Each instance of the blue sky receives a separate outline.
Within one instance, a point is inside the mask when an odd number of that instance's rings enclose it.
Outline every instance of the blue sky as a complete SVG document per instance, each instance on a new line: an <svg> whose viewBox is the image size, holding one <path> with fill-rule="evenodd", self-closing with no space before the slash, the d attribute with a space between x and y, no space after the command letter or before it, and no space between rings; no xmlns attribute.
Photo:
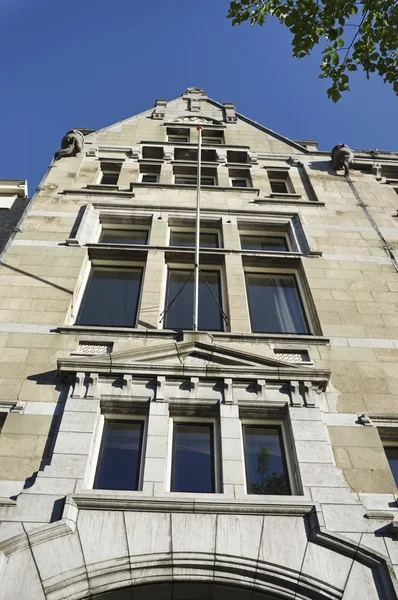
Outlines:
<svg viewBox="0 0 398 600"><path fill-rule="evenodd" d="M351 90L336 106L326 98L326 82L317 78L320 59L319 51L303 61L291 58L290 33L273 21L263 28L246 25L232 28L226 17L229 0L179 0L140 2L133 0L69 0L65 2L45 0L0 0L0 65L3 87L0 97L2 124L2 137L0 147L0 178L27 178L31 196L42 177L65 132L72 127L100 128L149 108L157 98L174 99L190 86L202 87L212 98L221 102L233 101L241 113L292 139L317 139L320 149L329 150L336 143L344 142L355 148L398 149L397 99L392 90L375 76L368 82L363 74L354 74Z"/></svg>

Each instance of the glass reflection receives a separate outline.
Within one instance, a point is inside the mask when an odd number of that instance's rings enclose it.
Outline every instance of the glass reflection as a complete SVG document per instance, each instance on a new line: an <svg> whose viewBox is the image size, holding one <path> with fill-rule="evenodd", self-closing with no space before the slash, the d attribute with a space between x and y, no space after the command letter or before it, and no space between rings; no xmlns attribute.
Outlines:
<svg viewBox="0 0 398 600"><path fill-rule="evenodd" d="M115 326L135 327L142 279L142 268L109 268L95 267L90 275L77 320L77 324L82 325Z"/></svg>
<svg viewBox="0 0 398 600"><path fill-rule="evenodd" d="M244 426L243 430L244 434L245 459L246 465L247 487L248 493L253 494L281 495L290 493L285 460L283 453L281 436L279 428L274 428L259 426Z"/></svg>
<svg viewBox="0 0 398 600"><path fill-rule="evenodd" d="M195 231L188 231L184 232L176 231L170 231L170 246L195 247ZM210 232L200 232L200 247L205 248L218 248L218 234Z"/></svg>
<svg viewBox="0 0 398 600"><path fill-rule="evenodd" d="M173 444L172 478L171 487L171 491L215 493L214 452L213 425L205 423L192 424L180 423L174 423Z"/></svg>
<svg viewBox="0 0 398 600"><path fill-rule="evenodd" d="M103 231L100 239L100 243L124 244L139 245L147 245L147 240L148 232L145 230L137 230L107 229L103 229Z"/></svg>
<svg viewBox="0 0 398 600"><path fill-rule="evenodd" d="M171 329L185 329L190 330L193 326L193 308L194 274L186 270L170 270L168 274L168 281L166 299L166 306L165 327ZM199 321L198 325L200 330L208 330L219 331L223 329L223 321L221 312L219 307L222 307L220 273L217 271L204 271L200 273L199 282Z"/></svg>
<svg viewBox="0 0 398 600"><path fill-rule="evenodd" d="M289 333L306 334L310 333L294 275L274 275L259 273L246 273L246 281L252 332L273 333Z"/></svg>
<svg viewBox="0 0 398 600"><path fill-rule="evenodd" d="M127 490L138 490L143 428L143 422L117 421L106 421L105 424L102 444L95 486L96 489Z"/></svg>
<svg viewBox="0 0 398 600"><path fill-rule="evenodd" d="M241 235L241 248L245 250L273 251L289 251L285 237L258 236L246 235Z"/></svg>

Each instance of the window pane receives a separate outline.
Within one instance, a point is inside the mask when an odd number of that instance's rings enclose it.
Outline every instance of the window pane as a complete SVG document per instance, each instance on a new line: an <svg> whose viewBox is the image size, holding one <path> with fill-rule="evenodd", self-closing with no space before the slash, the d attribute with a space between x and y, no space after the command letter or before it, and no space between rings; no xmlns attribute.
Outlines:
<svg viewBox="0 0 398 600"><path fill-rule="evenodd" d="M135 327L138 304L140 293L142 274L142 268L128 269L94 268L89 279L77 321L78 325L94 325Z"/></svg>
<svg viewBox="0 0 398 600"><path fill-rule="evenodd" d="M280 430L276 428L257 426L244 426L244 439L247 485L247 490L249 494L289 494L290 492Z"/></svg>
<svg viewBox="0 0 398 600"><path fill-rule="evenodd" d="M389 464L392 473L396 484L398 487L398 446L393 446L389 447L384 448Z"/></svg>
<svg viewBox="0 0 398 600"><path fill-rule="evenodd" d="M295 278L293 275L274 275L255 273L246 273L246 281L252 332L268 333L289 333L308 334L309 330Z"/></svg>
<svg viewBox="0 0 398 600"><path fill-rule="evenodd" d="M197 186L197 177L175 176L175 177L175 184ZM213 177L201 177L201 185L214 186L215 182Z"/></svg>
<svg viewBox="0 0 398 600"><path fill-rule="evenodd" d="M246 179L240 179L234 178L236 179L232 179L232 186L235 187L248 187Z"/></svg>
<svg viewBox="0 0 398 600"><path fill-rule="evenodd" d="M95 486L96 489L129 490L137 490L138 488L142 442L143 422L111 421L105 421L104 432Z"/></svg>
<svg viewBox="0 0 398 600"><path fill-rule="evenodd" d="M285 181L272 181L271 179L270 183L272 192L275 193L288 193L288 190L287 185Z"/></svg>
<svg viewBox="0 0 398 600"><path fill-rule="evenodd" d="M192 424L174 423L173 448L172 478L171 491L215 493L214 461L214 449L213 426L210 424Z"/></svg>
<svg viewBox="0 0 398 600"><path fill-rule="evenodd" d="M195 232L193 231L184 232L176 231L170 231L170 246L195 247ZM200 247L205 248L218 248L218 233L202 232L200 234Z"/></svg>
<svg viewBox="0 0 398 600"><path fill-rule="evenodd" d="M118 181L119 175L118 173L104 173L102 176L101 180L101 184L112 185L116 185Z"/></svg>
<svg viewBox="0 0 398 600"><path fill-rule="evenodd" d="M104 229L101 236L100 241L102 243L125 244L129 244L146 245L148 232L145 230L130 230L108 229Z"/></svg>
<svg viewBox="0 0 398 600"><path fill-rule="evenodd" d="M185 329L190 330L193 326L193 308L194 276L193 271L189 277L189 271L185 270L170 270L168 276L168 282L166 298L166 308L169 307L165 317L165 327L171 329ZM223 321L219 306L222 307L220 273L217 271L204 271L200 273L199 286L199 321L198 325L200 330L218 331L223 330ZM210 287L205 283L204 276Z"/></svg>
<svg viewBox="0 0 398 600"><path fill-rule="evenodd" d="M153 183L157 183L158 179L158 175L156 174L143 174L142 177L142 182Z"/></svg>
<svg viewBox="0 0 398 600"><path fill-rule="evenodd" d="M241 235L241 245L242 249L248 250L279 251L288 251L288 248L286 238L282 237L270 237L246 235Z"/></svg>

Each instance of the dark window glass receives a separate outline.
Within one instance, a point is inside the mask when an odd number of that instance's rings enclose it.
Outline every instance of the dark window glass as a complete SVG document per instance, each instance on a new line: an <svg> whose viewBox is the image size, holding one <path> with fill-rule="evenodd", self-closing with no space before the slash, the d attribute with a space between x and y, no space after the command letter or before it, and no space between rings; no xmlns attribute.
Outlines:
<svg viewBox="0 0 398 600"><path fill-rule="evenodd" d="M100 241L102 243L122 244L145 245L147 244L147 238L148 232L145 230L130 230L108 229L104 229L101 236Z"/></svg>
<svg viewBox="0 0 398 600"><path fill-rule="evenodd" d="M274 193L288 193L288 188L286 182L281 180L271 180L270 183L271 187L271 191Z"/></svg>
<svg viewBox="0 0 398 600"><path fill-rule="evenodd" d="M239 179L236 178L232 179L232 186L235 187L248 187L248 184L246 179Z"/></svg>
<svg viewBox="0 0 398 600"><path fill-rule="evenodd" d="M95 489L128 490L138 490L142 442L143 428L143 422L115 421L106 421L104 431L95 485Z"/></svg>
<svg viewBox="0 0 398 600"><path fill-rule="evenodd" d="M168 140L169 142L182 143L188 143L189 141L189 140L188 136L178 136L170 135L168 136Z"/></svg>
<svg viewBox="0 0 398 600"><path fill-rule="evenodd" d="M241 245L242 249L247 250L274 251L289 251L287 243L286 238L282 237L255 236L249 235L241 235Z"/></svg>
<svg viewBox="0 0 398 600"><path fill-rule="evenodd" d="M309 330L295 278L293 275L277 275L254 273L246 273L246 281L252 332L268 333L287 333L308 334Z"/></svg>
<svg viewBox="0 0 398 600"><path fill-rule="evenodd" d="M152 183L156 183L158 180L158 175L156 174L151 174L147 173L149 174L143 174L142 177L142 182Z"/></svg>
<svg viewBox="0 0 398 600"><path fill-rule="evenodd" d="M185 232L175 231L171 231L170 236L170 246L195 247L195 231ZM200 247L205 248L218 248L218 234L209 232L200 232Z"/></svg>
<svg viewBox="0 0 398 600"><path fill-rule="evenodd" d="M168 274L168 281L166 299L166 306L165 327L171 329L192 329L193 323L193 306L194 274L186 270L170 270ZM211 330L218 331L223 330L223 321L220 307L222 307L221 290L221 280L219 271L204 271L200 273L199 284L199 321L198 325L200 330Z"/></svg>
<svg viewBox="0 0 398 600"><path fill-rule="evenodd" d="M96 267L92 270L83 299L77 322L80 325L92 325L115 326L135 327L141 285L142 273L142 268L133 268L129 269Z"/></svg>
<svg viewBox="0 0 398 600"><path fill-rule="evenodd" d="M196 424L174 423L173 446L172 476L171 491L187 492L215 493L214 452L214 443L213 428L212 424L201 423Z"/></svg>
<svg viewBox="0 0 398 600"><path fill-rule="evenodd" d="M290 491L280 429L261 426L243 426L247 485L247 490L249 494L260 494L277 495L290 494Z"/></svg>
<svg viewBox="0 0 398 600"><path fill-rule="evenodd" d="M398 446L389 446L391 447L386 447L384 448L389 464L392 473L396 484L398 487Z"/></svg>
<svg viewBox="0 0 398 600"><path fill-rule="evenodd" d="M102 176L100 184L114 185L117 184L121 168L121 163L106 163L102 162L101 165Z"/></svg>
<svg viewBox="0 0 398 600"><path fill-rule="evenodd" d="M196 186L197 184L197 178L195 177L177 176L175 176L175 184L187 185L191 185ZM215 181L213 177L201 177L201 185L215 186Z"/></svg>

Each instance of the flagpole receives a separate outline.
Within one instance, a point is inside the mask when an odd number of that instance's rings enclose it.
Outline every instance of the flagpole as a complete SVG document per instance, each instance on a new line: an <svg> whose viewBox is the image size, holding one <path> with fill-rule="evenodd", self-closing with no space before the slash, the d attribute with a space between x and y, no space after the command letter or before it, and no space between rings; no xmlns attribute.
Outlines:
<svg viewBox="0 0 398 600"><path fill-rule="evenodd" d="M193 319L193 331L198 331L199 291L199 259L200 237L200 196L201 174L201 147L202 139L201 134L203 127L199 126L197 127L198 135L198 149L197 172L197 189L196 212L196 224L195 247L195 256L194 279L194 296Z"/></svg>

